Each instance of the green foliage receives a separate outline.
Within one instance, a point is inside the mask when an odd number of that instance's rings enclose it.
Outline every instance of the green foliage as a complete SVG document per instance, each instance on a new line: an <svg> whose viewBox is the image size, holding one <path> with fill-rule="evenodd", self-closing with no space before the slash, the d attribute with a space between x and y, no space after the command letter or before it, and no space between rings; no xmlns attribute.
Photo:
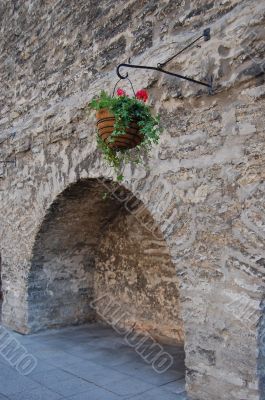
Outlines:
<svg viewBox="0 0 265 400"><path fill-rule="evenodd" d="M121 171L123 165L127 163L141 164L145 164L144 157L148 155L152 145L158 143L161 131L159 124L160 120L159 116L153 116L149 106L136 98L131 98L127 96L110 97L106 92L102 91L99 97L92 100L88 107L95 110L107 109L114 115L115 119L114 131L110 137L110 143L116 135L124 134L131 121L137 120L140 132L143 136L143 140L136 148L123 150L110 149L102 139L98 135L97 142L99 148L103 154L106 162L114 168L117 174L117 180L122 180L123 178Z"/></svg>

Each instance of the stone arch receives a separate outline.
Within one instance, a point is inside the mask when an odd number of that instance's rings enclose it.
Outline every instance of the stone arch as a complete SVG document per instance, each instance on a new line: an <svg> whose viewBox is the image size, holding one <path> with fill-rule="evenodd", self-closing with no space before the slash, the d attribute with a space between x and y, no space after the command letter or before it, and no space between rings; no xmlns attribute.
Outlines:
<svg viewBox="0 0 265 400"><path fill-rule="evenodd" d="M133 325L142 330L147 331L160 340L183 342L183 326L180 314L180 307L178 281L168 248L157 225L146 207L129 190L106 179L86 178L70 185L58 196L49 208L36 236L32 254L31 266L28 278L28 327L30 331L37 331L41 329L104 319L103 309L100 304L96 309L90 303L106 294L121 306L122 311L127 317L121 322L129 327Z"/></svg>
<svg viewBox="0 0 265 400"><path fill-rule="evenodd" d="M232 398L238 399L238 388L242 387L242 382L247 382L243 396L258 399L258 388L257 366L262 372L264 359L261 351L258 361L256 356L257 344L255 333L250 335L239 325L249 326L249 321L238 321L235 317L239 305L232 303L226 292L230 274L242 267L243 260L233 261L233 254L227 254L223 247L222 231L216 235L207 235L202 218L211 215L211 220L216 226L215 209L202 199L197 199L189 205L183 201L178 203L170 195L175 189L174 183L170 186L170 179L153 167L148 175L139 173L139 169L126 171L126 188L136 197L140 199L161 228L180 281L180 297L182 316L185 329L186 385L189 395L207 400L218 399L224 389L229 393L233 390ZM29 193L32 189L28 186L21 191L21 204L17 205L16 213L11 212L14 207L9 207L12 233L3 238L3 269L10 272L4 275L4 287L5 303L3 311L3 324L24 334L39 329L35 317L42 309L43 282L33 281L33 271L41 267L41 262L32 269L38 236L51 211L57 206L62 194L82 180L91 180L108 175L95 153L91 154L85 145L70 152L68 144L58 145L54 151L58 158L52 160L43 158L43 165L46 174L44 179L36 183L36 196ZM238 346L238 334L233 332L232 323L240 334L244 334L245 346ZM242 369L242 364L230 361L236 351L247 368ZM24 197L31 197L31 207L25 208ZM12 246L8 242L9 237L15 237ZM62 164L69 165L61 174ZM25 225L23 232L20 227ZM178 172L174 178L179 178ZM15 198L18 203L17 192Z"/></svg>

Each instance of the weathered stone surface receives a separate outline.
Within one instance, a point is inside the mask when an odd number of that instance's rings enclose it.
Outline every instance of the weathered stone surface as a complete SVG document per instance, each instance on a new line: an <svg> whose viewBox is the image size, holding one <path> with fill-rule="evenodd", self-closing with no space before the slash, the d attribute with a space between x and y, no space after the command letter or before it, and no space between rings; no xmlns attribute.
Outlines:
<svg viewBox="0 0 265 400"><path fill-rule="evenodd" d="M137 309L135 316L140 326L159 336L177 337L176 331L183 325L187 373L187 388L190 398L196 400L264 400L265 355L264 346L265 329L264 318L264 191L264 123L264 3L234 0L220 2L202 1L105 1L54 2L32 0L15 2L7 1L0 3L0 146L1 158L17 158L17 166L7 165L0 175L0 238L4 300L2 315L5 324L22 332L69 323L78 323L96 317L88 302L95 294L95 288L102 294L107 281L107 289L132 310L136 296L135 289L139 288L146 311ZM145 71L129 71L136 89L148 86L153 107L160 112L164 131L159 145L155 147L148 163L148 170L126 167L124 187L136 198L142 201L150 218L147 222L150 235L155 235L154 220L163 234L163 252L159 251L158 264L154 263L154 247L151 241L140 240L146 235L120 209L112 220L112 202L105 202L94 192L75 193L81 180L89 184L98 178L114 178L96 149L94 117L83 112L86 104L101 88L111 92L116 81L115 66L132 56L132 62L155 65L174 54L197 36L207 26L211 27L212 39L180 56L167 67L202 80L212 74L214 78L215 94L209 97L207 90L187 82ZM132 248L136 250L130 259L119 253L125 244L117 238L128 234ZM124 287L120 289L116 281L123 267L125 272L122 276ZM161 287L149 272L152 265L160 279ZM94 254L99 242L103 254ZM116 265L110 265L112 249ZM139 238L130 236L136 231ZM177 277L173 277L173 263Z"/></svg>
<svg viewBox="0 0 265 400"><path fill-rule="evenodd" d="M174 266L171 261L169 251L159 232L149 214L141 204L139 208L135 209L133 215L123 210L111 223L105 230L98 245L95 280L95 287L96 297L100 297L107 293L112 298L119 304L126 317L121 320L125 326L133 326L143 332L147 332L159 341L166 342L183 342L183 327L180 313L179 294L179 285ZM153 224L156 231L157 238L150 229Z"/></svg>

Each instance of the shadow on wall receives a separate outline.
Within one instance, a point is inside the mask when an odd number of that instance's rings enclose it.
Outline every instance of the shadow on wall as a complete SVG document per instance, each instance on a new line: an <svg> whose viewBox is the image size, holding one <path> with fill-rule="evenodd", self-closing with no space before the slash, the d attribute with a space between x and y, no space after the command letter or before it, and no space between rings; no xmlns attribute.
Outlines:
<svg viewBox="0 0 265 400"><path fill-rule="evenodd" d="M100 181L96 179L82 180L66 189L54 202L48 212L36 237L29 280L29 327L31 331L37 331L42 329L82 323L90 321L101 320L104 313L112 311L106 309L106 304L99 302L96 311L91 302L103 297L113 300L125 316L121 324L152 334L154 338L164 342L183 342L183 330L180 315L179 294L177 277L165 242L159 233L159 228L154 232L154 221L144 205L124 188L110 181ZM127 198L127 202L121 201Z"/></svg>

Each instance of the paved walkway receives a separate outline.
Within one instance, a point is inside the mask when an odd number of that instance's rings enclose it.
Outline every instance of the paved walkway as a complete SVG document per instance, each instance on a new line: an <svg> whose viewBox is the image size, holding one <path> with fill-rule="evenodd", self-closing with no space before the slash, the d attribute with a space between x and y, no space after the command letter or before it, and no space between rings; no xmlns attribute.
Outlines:
<svg viewBox="0 0 265 400"><path fill-rule="evenodd" d="M186 400L184 389L184 382L183 349L168 346L164 349L174 355L174 364L167 372L160 374L156 372L136 353L134 349L125 344L124 339L108 327L104 327L96 324L50 331L29 336L25 336L11 333L38 361L36 368L27 376L20 375L15 369L11 367L1 354L1 345L0 349L0 400L57 400L61 399L76 400L123 400L127 399L140 400Z"/></svg>

